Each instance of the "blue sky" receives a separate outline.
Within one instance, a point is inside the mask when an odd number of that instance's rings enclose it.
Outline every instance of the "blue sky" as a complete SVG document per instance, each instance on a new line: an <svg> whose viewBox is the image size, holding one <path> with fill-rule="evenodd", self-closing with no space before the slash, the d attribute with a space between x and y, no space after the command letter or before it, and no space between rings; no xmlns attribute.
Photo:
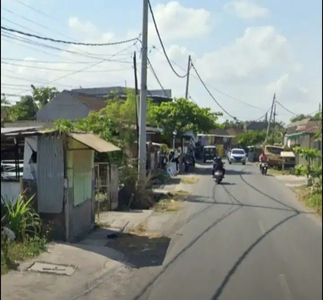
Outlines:
<svg viewBox="0 0 323 300"><path fill-rule="evenodd" d="M217 100L230 114L242 119L256 119L262 116L269 107L273 93L277 93L277 100L293 113L308 113L316 111L322 98L322 1L312 0L307 2L295 0L290 3L276 0L266 1L249 0L229 1L192 0L178 1L152 1L158 25L168 53L173 62L185 69L188 54L192 55L194 64ZM29 32L34 31L42 35L59 39L96 42L108 42L139 35L141 31L142 9L142 1L126 0L63 1L53 0L4 0L1 5L3 26ZM90 86L133 85L133 72L131 66L131 52L139 49L135 47L123 51L120 56L129 63L106 62L84 72L68 75L71 71L80 69L85 66L74 62L95 62L95 60L52 49L45 49L44 46L26 44L2 35L1 55L2 59L2 93L19 94L26 92L30 83L41 85L51 82L61 90L68 87ZM185 80L177 78L171 71L162 55L156 50L151 50L150 59L164 88L171 88L174 96L182 97L185 89ZM190 87L190 95L200 106L209 106L215 111L221 110L204 89L200 82L192 76ZM46 43L50 45L74 51L87 51L100 56L116 53L126 47L93 48L84 48ZM150 50L152 45L161 49L152 27L149 27ZM278 117L287 123L292 114L278 106ZM152 88L160 88L156 80L148 71L148 86ZM24 62L20 59L33 58L34 62ZM26 47L33 47L41 51L30 50ZM51 71L51 67L62 70ZM47 60L47 64L37 62ZM61 81L55 79L65 76ZM12 95L11 100L18 99ZM45 65L47 70L40 69ZM184 72L176 67L178 72Z"/></svg>

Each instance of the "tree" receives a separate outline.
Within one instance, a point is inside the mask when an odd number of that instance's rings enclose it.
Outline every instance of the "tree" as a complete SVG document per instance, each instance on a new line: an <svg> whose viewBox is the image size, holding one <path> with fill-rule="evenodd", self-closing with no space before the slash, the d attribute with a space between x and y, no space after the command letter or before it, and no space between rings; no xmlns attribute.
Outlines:
<svg viewBox="0 0 323 300"><path fill-rule="evenodd" d="M173 137L173 132L176 132L178 136L180 136L190 131L194 133L205 133L217 127L216 121L218 120L218 116L223 115L220 113L213 113L210 108L201 108L196 104L191 102L186 99L182 98L178 98L173 100L172 102L164 102L159 105L153 106L151 110L151 117L156 123L163 131L163 134L169 137Z"/></svg>
<svg viewBox="0 0 323 300"><path fill-rule="evenodd" d="M57 89L54 87L45 87L35 88L32 84L32 96L34 101L40 110L43 107L53 99L58 93Z"/></svg>
<svg viewBox="0 0 323 300"><path fill-rule="evenodd" d="M2 94L1 97L1 109L4 105L5 106L10 104L8 100L6 99L5 94Z"/></svg>
<svg viewBox="0 0 323 300"><path fill-rule="evenodd" d="M238 135L237 136L237 140L238 144L242 147L254 146L262 144L265 140L266 136L266 132L264 131L247 131L249 132L244 132Z"/></svg>
<svg viewBox="0 0 323 300"><path fill-rule="evenodd" d="M291 123L303 120L308 118L312 118L311 117L310 115L300 114L296 116L291 118L291 120L290 118Z"/></svg>
<svg viewBox="0 0 323 300"><path fill-rule="evenodd" d="M295 147L294 146L293 151L301 157L305 158L305 159L307 163L307 177L309 178L310 176L314 177L318 177L322 172L321 168L319 172L318 173L315 169L313 165L313 164L315 161L316 160L321 159L322 155L321 151L316 148L299 147Z"/></svg>
<svg viewBox="0 0 323 300"><path fill-rule="evenodd" d="M17 104L10 107L8 111L10 121L23 120L34 120L36 115L37 111L43 107L49 102L56 96L58 92L55 87L47 87L35 88L32 84L32 95L22 96L20 100Z"/></svg>
<svg viewBox="0 0 323 300"><path fill-rule="evenodd" d="M89 132L99 135L104 140L111 142L126 151L132 146L137 139L136 132L136 98L133 90L129 89L127 91L127 98L125 101L116 97L112 100L108 100L106 107L98 112L91 112L85 119L80 119L73 123L71 120L59 120L54 123L54 128L57 130L64 132L64 131L79 130ZM148 99L147 104L147 123L154 123L152 116L151 111L154 106L152 100Z"/></svg>
<svg viewBox="0 0 323 300"><path fill-rule="evenodd" d="M22 120L34 120L36 114L38 110L38 106L35 103L32 96L22 96L20 101L16 104L10 107L8 113L9 120L13 121Z"/></svg>
<svg viewBox="0 0 323 300"><path fill-rule="evenodd" d="M221 125L224 125L224 129L235 128L244 129L245 125L246 122L243 122L236 119L235 119L232 121L227 120Z"/></svg>

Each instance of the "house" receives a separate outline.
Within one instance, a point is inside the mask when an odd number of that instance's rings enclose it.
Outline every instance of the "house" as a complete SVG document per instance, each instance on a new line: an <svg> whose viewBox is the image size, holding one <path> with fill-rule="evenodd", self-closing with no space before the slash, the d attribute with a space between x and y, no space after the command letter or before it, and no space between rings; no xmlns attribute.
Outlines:
<svg viewBox="0 0 323 300"><path fill-rule="evenodd" d="M287 124L286 133L284 137L284 146L290 147L297 146L305 147L310 148L316 148L322 151L322 142L315 139L316 132L320 129L320 125L321 121L313 121L308 118L303 120L294 122L288 125ZM297 163L305 164L306 162L304 158L296 158Z"/></svg>
<svg viewBox="0 0 323 300"><path fill-rule="evenodd" d="M119 148L90 133L75 132L69 133L61 133L56 131L44 130L38 127L29 127L25 128L1 128L1 156L2 162L7 158L15 158L14 162L16 166L23 161L23 173L16 172L7 180L1 176L1 198L17 198L18 194L23 193L29 196L34 196L34 206L44 222L52 227L54 240L74 241L86 234L93 228L95 215L94 150L100 153L120 151ZM15 150L13 157L8 157L9 149ZM4 150L8 150L6 156Z"/></svg>
<svg viewBox="0 0 323 300"><path fill-rule="evenodd" d="M70 91L63 91L57 95L54 99L47 104L36 113L36 120L39 122L43 122L54 121L60 119L68 119L74 121L78 119L85 118L88 116L91 111L98 111L102 109L106 106L106 99L99 99L95 97L74 93Z"/></svg>
<svg viewBox="0 0 323 300"><path fill-rule="evenodd" d="M116 86L114 87L108 87L92 88L88 88L72 89L71 91L72 93L81 94L92 97L95 97L101 99L113 99L113 97L117 96L121 99L126 99L127 87ZM147 92L147 96L152 99L155 103L160 104L161 102L165 102L172 101L172 91L169 89L163 90L148 90ZM139 92L140 94L140 89Z"/></svg>

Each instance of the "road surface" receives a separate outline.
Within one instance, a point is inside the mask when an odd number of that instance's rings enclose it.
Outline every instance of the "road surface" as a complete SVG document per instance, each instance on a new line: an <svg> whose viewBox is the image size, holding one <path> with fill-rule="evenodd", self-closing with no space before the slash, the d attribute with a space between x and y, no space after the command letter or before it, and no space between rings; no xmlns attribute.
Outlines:
<svg viewBox="0 0 323 300"><path fill-rule="evenodd" d="M210 169L204 169L204 174L194 189L194 194L190 198L191 204L186 223L178 227L172 237L172 242L162 266L132 270L126 280L120 277L119 286L113 297L117 300L166 300L216 300L322 300L322 225L317 216L306 211L295 199L295 195L273 176L261 176L255 166L226 165L227 171L226 177L221 185L216 185L210 175ZM81 299L108 299L112 286L112 281L102 285Z"/></svg>

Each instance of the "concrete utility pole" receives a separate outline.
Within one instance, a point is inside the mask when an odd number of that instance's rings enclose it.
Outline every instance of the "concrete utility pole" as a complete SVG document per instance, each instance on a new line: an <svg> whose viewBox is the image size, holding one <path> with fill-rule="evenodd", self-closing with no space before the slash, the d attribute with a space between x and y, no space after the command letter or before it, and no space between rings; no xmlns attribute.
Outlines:
<svg viewBox="0 0 323 300"><path fill-rule="evenodd" d="M136 114L136 129L137 147L137 156L139 153L139 103L139 97L138 84L137 71L137 67L136 52L134 51L133 59L134 75L135 93Z"/></svg>
<svg viewBox="0 0 323 300"><path fill-rule="evenodd" d="M266 144L268 137L270 128L272 117L273 119L273 113L275 102L275 98L276 98L275 94L274 94L271 108L269 121L268 122L266 137L265 142Z"/></svg>
<svg viewBox="0 0 323 300"><path fill-rule="evenodd" d="M187 74L186 87L185 94L185 98L188 99L189 95L188 93L189 89L189 79L191 64L191 57L189 54L188 59L188 63Z"/></svg>
<svg viewBox="0 0 323 300"><path fill-rule="evenodd" d="M139 173L139 178L145 178L146 174L146 113L147 91L147 64L148 58L147 54L148 42L148 0L143 0L143 5L142 28L142 48L141 71L141 78L140 101L140 111L139 118L140 116L139 129L139 169L138 167Z"/></svg>

